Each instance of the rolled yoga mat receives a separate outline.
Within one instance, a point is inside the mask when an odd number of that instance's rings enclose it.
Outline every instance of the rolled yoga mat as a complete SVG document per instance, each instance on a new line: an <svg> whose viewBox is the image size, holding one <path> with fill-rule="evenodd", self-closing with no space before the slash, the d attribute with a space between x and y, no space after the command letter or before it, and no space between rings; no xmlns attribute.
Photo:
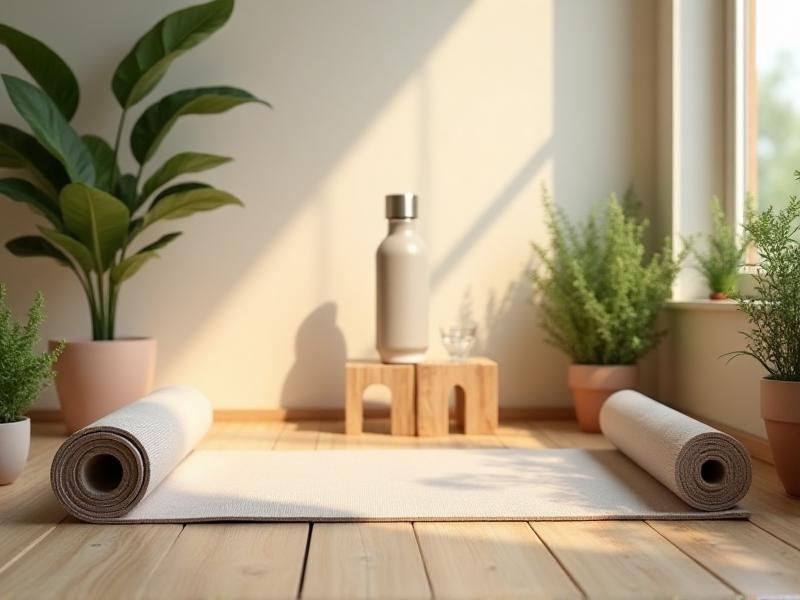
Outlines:
<svg viewBox="0 0 800 600"><path fill-rule="evenodd" d="M659 481L690 506L702 511L717 511L734 507L746 494L752 481L752 470L749 454L739 441L730 436L632 390L623 390L612 395L602 407L600 417L601 430L608 440L620 451Z"/></svg>
<svg viewBox="0 0 800 600"><path fill-rule="evenodd" d="M213 419L211 405L205 396L190 387L172 386L157 390L149 395L102 418L70 436L55 454L51 469L51 483L56 496L70 514L80 519L93 521L120 517L128 513L160 485L195 447L209 430Z"/></svg>
<svg viewBox="0 0 800 600"><path fill-rule="evenodd" d="M743 449L725 436L677 413L662 413L660 404L628 391L612 398L602 416L610 439L632 458L616 450L550 449L431 449L291 451L257 451L193 450L211 426L212 412L208 399L188 387L163 388L71 435L55 455L50 475L54 491L68 513L85 521L101 523L146 523L216 521L367 521L675 519L744 518L749 513L731 506L746 490L749 479L749 461ZM717 466L704 467L710 488L680 478L703 476L703 461L718 461L723 467L722 476ZM717 501L715 489L724 485L735 489L724 502Z"/></svg>

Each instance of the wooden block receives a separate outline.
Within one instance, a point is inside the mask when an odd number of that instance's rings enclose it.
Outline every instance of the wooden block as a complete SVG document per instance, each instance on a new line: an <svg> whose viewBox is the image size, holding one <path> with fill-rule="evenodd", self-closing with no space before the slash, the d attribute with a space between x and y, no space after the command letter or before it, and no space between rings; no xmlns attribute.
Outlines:
<svg viewBox="0 0 800 600"><path fill-rule="evenodd" d="M367 387L374 384L383 384L391 391L391 435L415 436L415 415L414 378L415 374L414 365L396 364L385 364L374 361L347 361L346 366L346 389L345 394L346 432L349 436L363 433L363 394Z"/></svg>
<svg viewBox="0 0 800 600"><path fill-rule="evenodd" d="M466 435L495 434L498 423L498 370L497 363L485 358L474 358L461 362L441 361L416 364L417 434L421 436L443 436L449 434L449 420L448 401L450 390L456 389L456 419Z"/></svg>

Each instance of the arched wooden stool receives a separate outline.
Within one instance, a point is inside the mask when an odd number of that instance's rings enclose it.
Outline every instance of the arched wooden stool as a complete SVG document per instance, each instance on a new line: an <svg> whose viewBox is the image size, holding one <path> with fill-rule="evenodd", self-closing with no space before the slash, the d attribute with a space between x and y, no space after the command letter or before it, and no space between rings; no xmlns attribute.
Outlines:
<svg viewBox="0 0 800 600"><path fill-rule="evenodd" d="M491 434L496 432L498 421L498 367L496 362L485 358L475 358L460 362L450 362L446 361L426 362L416 365L417 431L418 436L444 436L449 434L449 412L448 401L450 392L454 387L456 391L456 419L466 434Z"/></svg>
<svg viewBox="0 0 800 600"><path fill-rule="evenodd" d="M386 364L375 361L348 361L346 365L345 418L345 430L348 435L362 434L363 428L363 394L367 387L374 384L381 384L387 386L391 392L391 434L411 436L415 435L414 365Z"/></svg>

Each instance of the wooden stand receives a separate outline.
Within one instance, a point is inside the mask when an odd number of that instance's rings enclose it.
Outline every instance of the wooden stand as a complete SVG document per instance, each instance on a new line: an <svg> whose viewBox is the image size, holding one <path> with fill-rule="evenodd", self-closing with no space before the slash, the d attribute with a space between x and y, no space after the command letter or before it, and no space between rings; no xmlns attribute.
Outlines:
<svg viewBox="0 0 800 600"><path fill-rule="evenodd" d="M456 419L465 434L491 434L496 432L498 421L498 367L496 362L483 358L475 358L460 362L426 362L416 365L417 436L446 436L449 432L449 410L448 403L450 391L455 387L456 393Z"/></svg>
<svg viewBox="0 0 800 600"><path fill-rule="evenodd" d="M391 435L415 436L415 372L414 365L387 364L371 361L347 361L346 366L346 376L345 407L346 417L345 430L348 435L362 434L363 428L363 394L367 387L374 384L381 384L387 386L391 392Z"/></svg>

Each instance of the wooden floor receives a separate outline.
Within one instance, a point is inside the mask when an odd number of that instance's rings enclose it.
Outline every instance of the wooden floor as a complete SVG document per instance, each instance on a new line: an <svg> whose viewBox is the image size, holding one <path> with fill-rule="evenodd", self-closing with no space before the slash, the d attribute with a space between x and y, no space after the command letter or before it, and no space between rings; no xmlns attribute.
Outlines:
<svg viewBox="0 0 800 600"><path fill-rule="evenodd" d="M745 503L754 516L748 521L660 522L574 522L306 524L87 525L66 518L49 489L48 470L53 453L63 439L54 426L36 426L29 466L15 485L0 487L0 598L294 598L579 598L647 598L800 597L800 502L784 495L771 466L756 461L753 488ZM458 435L443 439L394 438L376 431L357 438L344 437L341 423L219 423L204 443L205 448L308 449L391 447L607 447L607 442L599 435L582 434L570 421L503 425L497 436L469 437ZM387 424L379 421L371 426L386 431Z"/></svg>

